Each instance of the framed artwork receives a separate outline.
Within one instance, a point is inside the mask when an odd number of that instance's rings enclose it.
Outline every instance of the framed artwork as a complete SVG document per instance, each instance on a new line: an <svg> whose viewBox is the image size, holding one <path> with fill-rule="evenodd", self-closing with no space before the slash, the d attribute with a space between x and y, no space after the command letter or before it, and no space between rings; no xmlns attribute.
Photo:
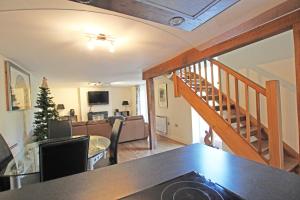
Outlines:
<svg viewBox="0 0 300 200"><path fill-rule="evenodd" d="M26 110L31 108L31 87L30 74L13 63L9 61L5 61L6 86L6 91L7 109L8 111L21 110Z"/></svg>
<svg viewBox="0 0 300 200"><path fill-rule="evenodd" d="M161 83L163 84L159 84L159 96L158 100L159 102L159 106L163 108L167 108L168 106L167 88L167 84L165 83Z"/></svg>

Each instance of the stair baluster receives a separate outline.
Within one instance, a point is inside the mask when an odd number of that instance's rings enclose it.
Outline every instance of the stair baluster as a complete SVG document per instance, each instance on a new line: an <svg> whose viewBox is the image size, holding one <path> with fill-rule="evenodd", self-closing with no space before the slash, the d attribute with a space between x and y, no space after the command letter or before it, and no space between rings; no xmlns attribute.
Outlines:
<svg viewBox="0 0 300 200"><path fill-rule="evenodd" d="M219 108L221 117L223 117L223 102L222 87L222 82L221 73L221 69L222 68L218 67L218 75L219 81L218 79L219 83L219 89L218 87L219 93Z"/></svg>
<svg viewBox="0 0 300 200"><path fill-rule="evenodd" d="M256 93L256 113L257 129L258 145L258 153L262 154L262 144L261 129L261 125L260 110L260 95L257 91Z"/></svg>
<svg viewBox="0 0 300 200"><path fill-rule="evenodd" d="M208 88L208 82L207 67L207 62L205 59L204 63L205 79L204 77L205 83L205 90L206 102L208 105L209 101Z"/></svg>
<svg viewBox="0 0 300 200"><path fill-rule="evenodd" d="M231 123L231 110L230 106L231 108L230 101L230 85L229 78L229 74L230 73L226 72L226 97L227 109L226 114L227 112L227 120L230 125Z"/></svg>
<svg viewBox="0 0 300 200"><path fill-rule="evenodd" d="M245 100L246 116L246 138L249 143L250 143L250 120L249 105L249 88L247 84L245 82Z"/></svg>
<svg viewBox="0 0 300 200"><path fill-rule="evenodd" d="M184 80L187 84L188 82L188 78L187 71L187 67L184 67Z"/></svg>
<svg viewBox="0 0 300 200"><path fill-rule="evenodd" d="M189 83L191 88L193 88L193 86L192 83L193 85L192 78L192 74L191 65L188 66L189 76Z"/></svg>
<svg viewBox="0 0 300 200"><path fill-rule="evenodd" d="M199 79L198 77L199 81L199 87L200 85L199 89L200 95L199 94L200 98L203 94L202 93L203 88L202 79L203 81L202 76L202 70L201 66L202 66L200 62L198 63L199 73Z"/></svg>
<svg viewBox="0 0 300 200"><path fill-rule="evenodd" d="M212 88L211 86L212 96L212 104L214 111L215 109L215 91L214 88L215 90L214 81L214 74L213 70L214 72L213 68L213 64L211 63L210 62L211 74L211 82Z"/></svg>
<svg viewBox="0 0 300 200"><path fill-rule="evenodd" d="M180 69L179 71L180 75L181 80L183 78L183 74L182 70L184 69Z"/></svg>
<svg viewBox="0 0 300 200"><path fill-rule="evenodd" d="M239 97L238 79L236 77L235 79L235 109L237 120L236 125L237 123L237 125L236 129L238 134L240 134L240 128L241 124L240 123L240 112Z"/></svg>
<svg viewBox="0 0 300 200"><path fill-rule="evenodd" d="M196 68L196 64L193 64L193 70L194 74L193 72L194 77L193 75L194 83L194 88L196 95L197 93L198 88L197 83L197 77Z"/></svg>

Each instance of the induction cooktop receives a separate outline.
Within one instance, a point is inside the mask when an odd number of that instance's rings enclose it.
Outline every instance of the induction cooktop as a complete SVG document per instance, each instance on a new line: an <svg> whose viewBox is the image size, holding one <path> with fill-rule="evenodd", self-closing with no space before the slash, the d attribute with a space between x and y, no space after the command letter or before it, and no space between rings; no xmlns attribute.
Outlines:
<svg viewBox="0 0 300 200"><path fill-rule="evenodd" d="M139 192L120 199L125 200L244 200L243 198L218 184L212 182L199 174L195 172L191 172L186 174L152 187Z"/></svg>

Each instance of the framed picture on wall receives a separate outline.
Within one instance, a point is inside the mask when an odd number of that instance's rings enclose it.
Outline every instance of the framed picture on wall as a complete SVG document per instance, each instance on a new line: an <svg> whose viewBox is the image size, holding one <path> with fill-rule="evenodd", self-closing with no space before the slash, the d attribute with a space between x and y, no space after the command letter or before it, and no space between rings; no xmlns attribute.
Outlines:
<svg viewBox="0 0 300 200"><path fill-rule="evenodd" d="M15 64L9 61L5 61L5 65L6 85L6 92L7 110L11 111L18 110L26 110L31 108L31 87L30 74Z"/></svg>
<svg viewBox="0 0 300 200"><path fill-rule="evenodd" d="M167 108L168 107L168 103L167 88L167 84L165 83L161 83L163 84L159 84L159 90L158 88L159 94L158 93L159 97L158 95L159 99L158 97L159 105L159 106L163 108Z"/></svg>

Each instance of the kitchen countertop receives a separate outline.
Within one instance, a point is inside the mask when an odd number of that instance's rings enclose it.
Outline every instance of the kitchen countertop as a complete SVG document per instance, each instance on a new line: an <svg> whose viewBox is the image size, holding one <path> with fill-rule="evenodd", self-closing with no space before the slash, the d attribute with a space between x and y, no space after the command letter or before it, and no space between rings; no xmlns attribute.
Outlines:
<svg viewBox="0 0 300 200"><path fill-rule="evenodd" d="M0 199L11 200L21 199L26 200L38 199L49 200L96 200L117 199L171 179L191 171L197 171L205 176L206 178L218 183L227 188L240 195L247 200L300 200L300 179L297 175L280 170L272 168L234 156L228 153L198 144L192 145L147 157L100 169L43 183L30 185L24 187L18 190L4 192L0 193Z"/></svg>

